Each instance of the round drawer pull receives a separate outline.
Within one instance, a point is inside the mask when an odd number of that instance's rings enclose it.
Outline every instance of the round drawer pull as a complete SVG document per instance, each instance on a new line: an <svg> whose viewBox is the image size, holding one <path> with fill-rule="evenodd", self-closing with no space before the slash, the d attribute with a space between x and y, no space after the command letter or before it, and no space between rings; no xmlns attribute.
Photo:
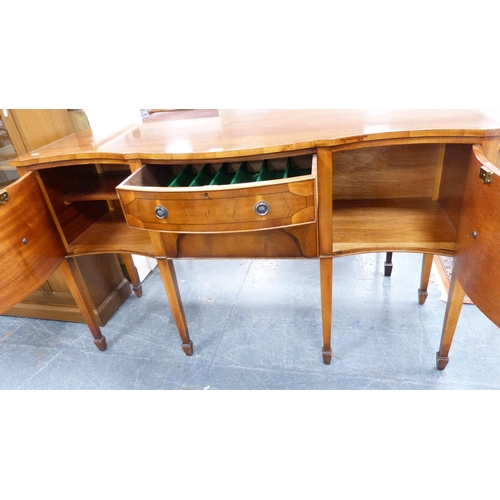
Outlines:
<svg viewBox="0 0 500 500"><path fill-rule="evenodd" d="M155 207L155 212L156 216L160 219L164 219L168 217L168 213L167 209L163 206L160 205Z"/></svg>
<svg viewBox="0 0 500 500"><path fill-rule="evenodd" d="M269 212L269 205L265 202L260 202L255 205L255 211L257 215L263 216L267 215Z"/></svg>

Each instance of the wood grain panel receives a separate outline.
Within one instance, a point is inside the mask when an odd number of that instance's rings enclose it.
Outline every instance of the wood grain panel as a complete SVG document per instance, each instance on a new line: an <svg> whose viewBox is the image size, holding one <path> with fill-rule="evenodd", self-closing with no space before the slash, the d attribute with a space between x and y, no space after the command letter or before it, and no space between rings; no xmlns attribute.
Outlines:
<svg viewBox="0 0 500 500"><path fill-rule="evenodd" d="M325 147L367 145L372 141L390 140L424 140L431 143L436 137L442 143L466 140L472 143L481 142L486 135L500 135L498 119L473 110L317 110L220 110L219 116L181 120L167 120L149 119L103 144L96 140L89 130L80 132L39 150L37 158L26 155L16 160L14 166L32 165L83 158L104 161L105 157L126 160L178 160L185 161L205 159L209 160L279 153Z"/></svg>
<svg viewBox="0 0 500 500"><path fill-rule="evenodd" d="M160 233L169 258L310 258L317 257L317 227L314 223L301 226L295 226L284 229L276 229L248 232L209 234L188 234Z"/></svg>
<svg viewBox="0 0 500 500"><path fill-rule="evenodd" d="M251 183L235 186L206 186L198 188L179 188L139 187L124 185L118 187L119 196L128 224L134 227L153 230L180 232L221 232L258 229L308 223L316 220L315 176L308 176L287 180ZM269 213L262 216L256 214L255 207L258 202L266 202L269 206ZM154 212L157 205L165 206L169 215L164 219L159 219Z"/></svg>
<svg viewBox="0 0 500 500"><path fill-rule="evenodd" d="M500 232L500 170L487 161L479 146L475 146L471 157L467 180L467 184L457 244L457 251L454 263L455 273L465 292L479 309L498 326L500 326L500 310L498 298L500 294L500 247L498 243L498 236ZM491 183L484 183L478 175L482 164L494 173Z"/></svg>
<svg viewBox="0 0 500 500"><path fill-rule="evenodd" d="M40 176L52 209L56 217L61 230L61 235L66 245L70 243L75 239L108 211L108 205L106 201L83 201L77 202L67 205L64 201L65 195L74 191L94 177L97 178L97 174L95 166L90 164L74 166L67 170L62 167L41 170L38 173Z"/></svg>
<svg viewBox="0 0 500 500"><path fill-rule="evenodd" d="M65 256L65 250L53 221L45 203L34 173L30 173L12 184L5 190L10 197L0 208L0 225L2 229L0 267L0 313L4 312L36 290L59 267Z"/></svg>
<svg viewBox="0 0 500 500"><path fill-rule="evenodd" d="M439 150L439 145L399 145L359 149L334 153L333 158L333 199L401 198L416 197L432 197L436 167Z"/></svg>
<svg viewBox="0 0 500 500"><path fill-rule="evenodd" d="M439 195L439 199L444 210L451 222L454 228L458 229L468 169L472 147L471 145L467 145L447 144L443 162L443 169L441 179L441 185Z"/></svg>
<svg viewBox="0 0 500 500"><path fill-rule="evenodd" d="M68 254L72 256L105 253L128 253L153 257L154 255L153 246L148 231L141 230L129 227L126 223L123 214L120 210L113 210L108 212L101 218L93 224L77 238L72 241L68 248Z"/></svg>
<svg viewBox="0 0 500 500"><path fill-rule="evenodd" d="M442 254L451 254L455 246L456 232L438 203L428 198L409 198L405 199L353 200L335 200L333 206L333 251L335 255L366 252L399 250L403 251L430 252Z"/></svg>

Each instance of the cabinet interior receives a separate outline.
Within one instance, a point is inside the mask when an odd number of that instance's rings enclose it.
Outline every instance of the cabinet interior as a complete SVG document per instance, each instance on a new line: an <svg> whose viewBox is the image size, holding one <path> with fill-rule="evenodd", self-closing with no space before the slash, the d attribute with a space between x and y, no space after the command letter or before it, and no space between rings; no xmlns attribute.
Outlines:
<svg viewBox="0 0 500 500"><path fill-rule="evenodd" d="M459 218L471 148L468 144L413 144L371 147L333 153L332 189L333 193L333 255L375 251L389 251L393 250L451 254L455 246Z"/></svg>
<svg viewBox="0 0 500 500"><path fill-rule="evenodd" d="M235 161L186 164L146 164L125 184L129 186L140 187L185 188L219 186L226 186L284 179L312 174L312 155L302 156L245 161Z"/></svg>
<svg viewBox="0 0 500 500"><path fill-rule="evenodd" d="M332 189L333 255L378 251L412 251L445 254L453 254L471 149L471 144L404 144L372 147L333 152ZM104 252L128 252L146 255L154 255L147 231L138 231L128 227L119 204L116 188L120 183L132 187L168 189L188 189L202 186L206 189L259 182L284 180L290 177L316 174L314 156L308 154L281 158L266 158L258 160L179 164L147 163L131 177L129 165L120 164L84 164L71 166L71 175L60 175L59 167L43 169L39 171L69 252L74 255Z"/></svg>
<svg viewBox="0 0 500 500"><path fill-rule="evenodd" d="M82 164L66 168L70 175L61 175L61 169L65 166L43 169L38 171L41 178L52 209L57 219L60 233L67 248L68 255L77 255L107 253L130 253L150 256L154 254L148 233L129 228L119 205L116 186L131 174L128 165Z"/></svg>

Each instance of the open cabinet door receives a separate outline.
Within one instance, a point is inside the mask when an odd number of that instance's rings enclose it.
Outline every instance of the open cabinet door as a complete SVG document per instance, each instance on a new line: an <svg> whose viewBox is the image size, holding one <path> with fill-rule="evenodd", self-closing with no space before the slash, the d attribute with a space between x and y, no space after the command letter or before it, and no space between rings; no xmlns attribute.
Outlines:
<svg viewBox="0 0 500 500"><path fill-rule="evenodd" d="M454 265L456 276L465 292L479 309L492 321L500 327L500 307L499 303L500 289L500 170L490 163L483 154L481 147L477 145L473 147L469 169L459 231L457 241L457 247Z"/></svg>
<svg viewBox="0 0 500 500"><path fill-rule="evenodd" d="M475 145L472 150L463 202L455 256L440 346L436 359L437 368L442 371L449 362L449 353L458 321L465 293L469 296L474 303L491 321L500 327L500 308L498 302L500 288L500 170L490 163L483 154L481 146Z"/></svg>
<svg viewBox="0 0 500 500"><path fill-rule="evenodd" d="M1 250L0 259L0 314L22 300L39 287L61 264L65 256L65 249L46 204L34 173L30 172L0 191L0 246Z"/></svg>
<svg viewBox="0 0 500 500"><path fill-rule="evenodd" d="M96 314L86 284L74 259L65 259L66 251L45 201L34 172L30 172L0 191L0 314L19 302L38 288L60 267L78 306L94 338L95 345L101 350L106 349L106 342L100 331Z"/></svg>

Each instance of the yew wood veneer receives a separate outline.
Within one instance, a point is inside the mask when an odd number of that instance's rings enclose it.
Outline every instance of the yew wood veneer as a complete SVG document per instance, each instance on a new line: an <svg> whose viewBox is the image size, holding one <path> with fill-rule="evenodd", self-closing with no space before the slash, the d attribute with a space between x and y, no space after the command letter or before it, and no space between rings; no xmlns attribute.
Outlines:
<svg viewBox="0 0 500 500"><path fill-rule="evenodd" d="M0 271L2 278L0 285L0 313L4 312L34 291L60 267L70 290L94 338L95 345L101 350L106 350L106 340L100 332L98 317L93 309L93 304L85 282L74 259L65 259L66 251L44 199L34 173L30 172L4 189L0 191L0 226L2 230L2 256L0 260Z"/></svg>
<svg viewBox="0 0 500 500"><path fill-rule="evenodd" d="M34 170L66 257L103 253L140 254L156 258L185 354L192 355L193 349L175 275L174 260L182 258L298 258L319 259L320 269L324 363L331 362L332 292L333 258L364 252L416 252L424 254L418 301L425 302L433 254L455 256L455 266L437 363L439 370L445 368L464 293L468 293L480 309L500 327L500 318L494 300L500 281L498 259L500 180L496 164L500 140L500 121L485 112L457 110L221 110L194 118L191 112L185 119L167 120L158 112L139 125L104 142L96 141L89 129L72 135L11 162L23 174Z"/></svg>

